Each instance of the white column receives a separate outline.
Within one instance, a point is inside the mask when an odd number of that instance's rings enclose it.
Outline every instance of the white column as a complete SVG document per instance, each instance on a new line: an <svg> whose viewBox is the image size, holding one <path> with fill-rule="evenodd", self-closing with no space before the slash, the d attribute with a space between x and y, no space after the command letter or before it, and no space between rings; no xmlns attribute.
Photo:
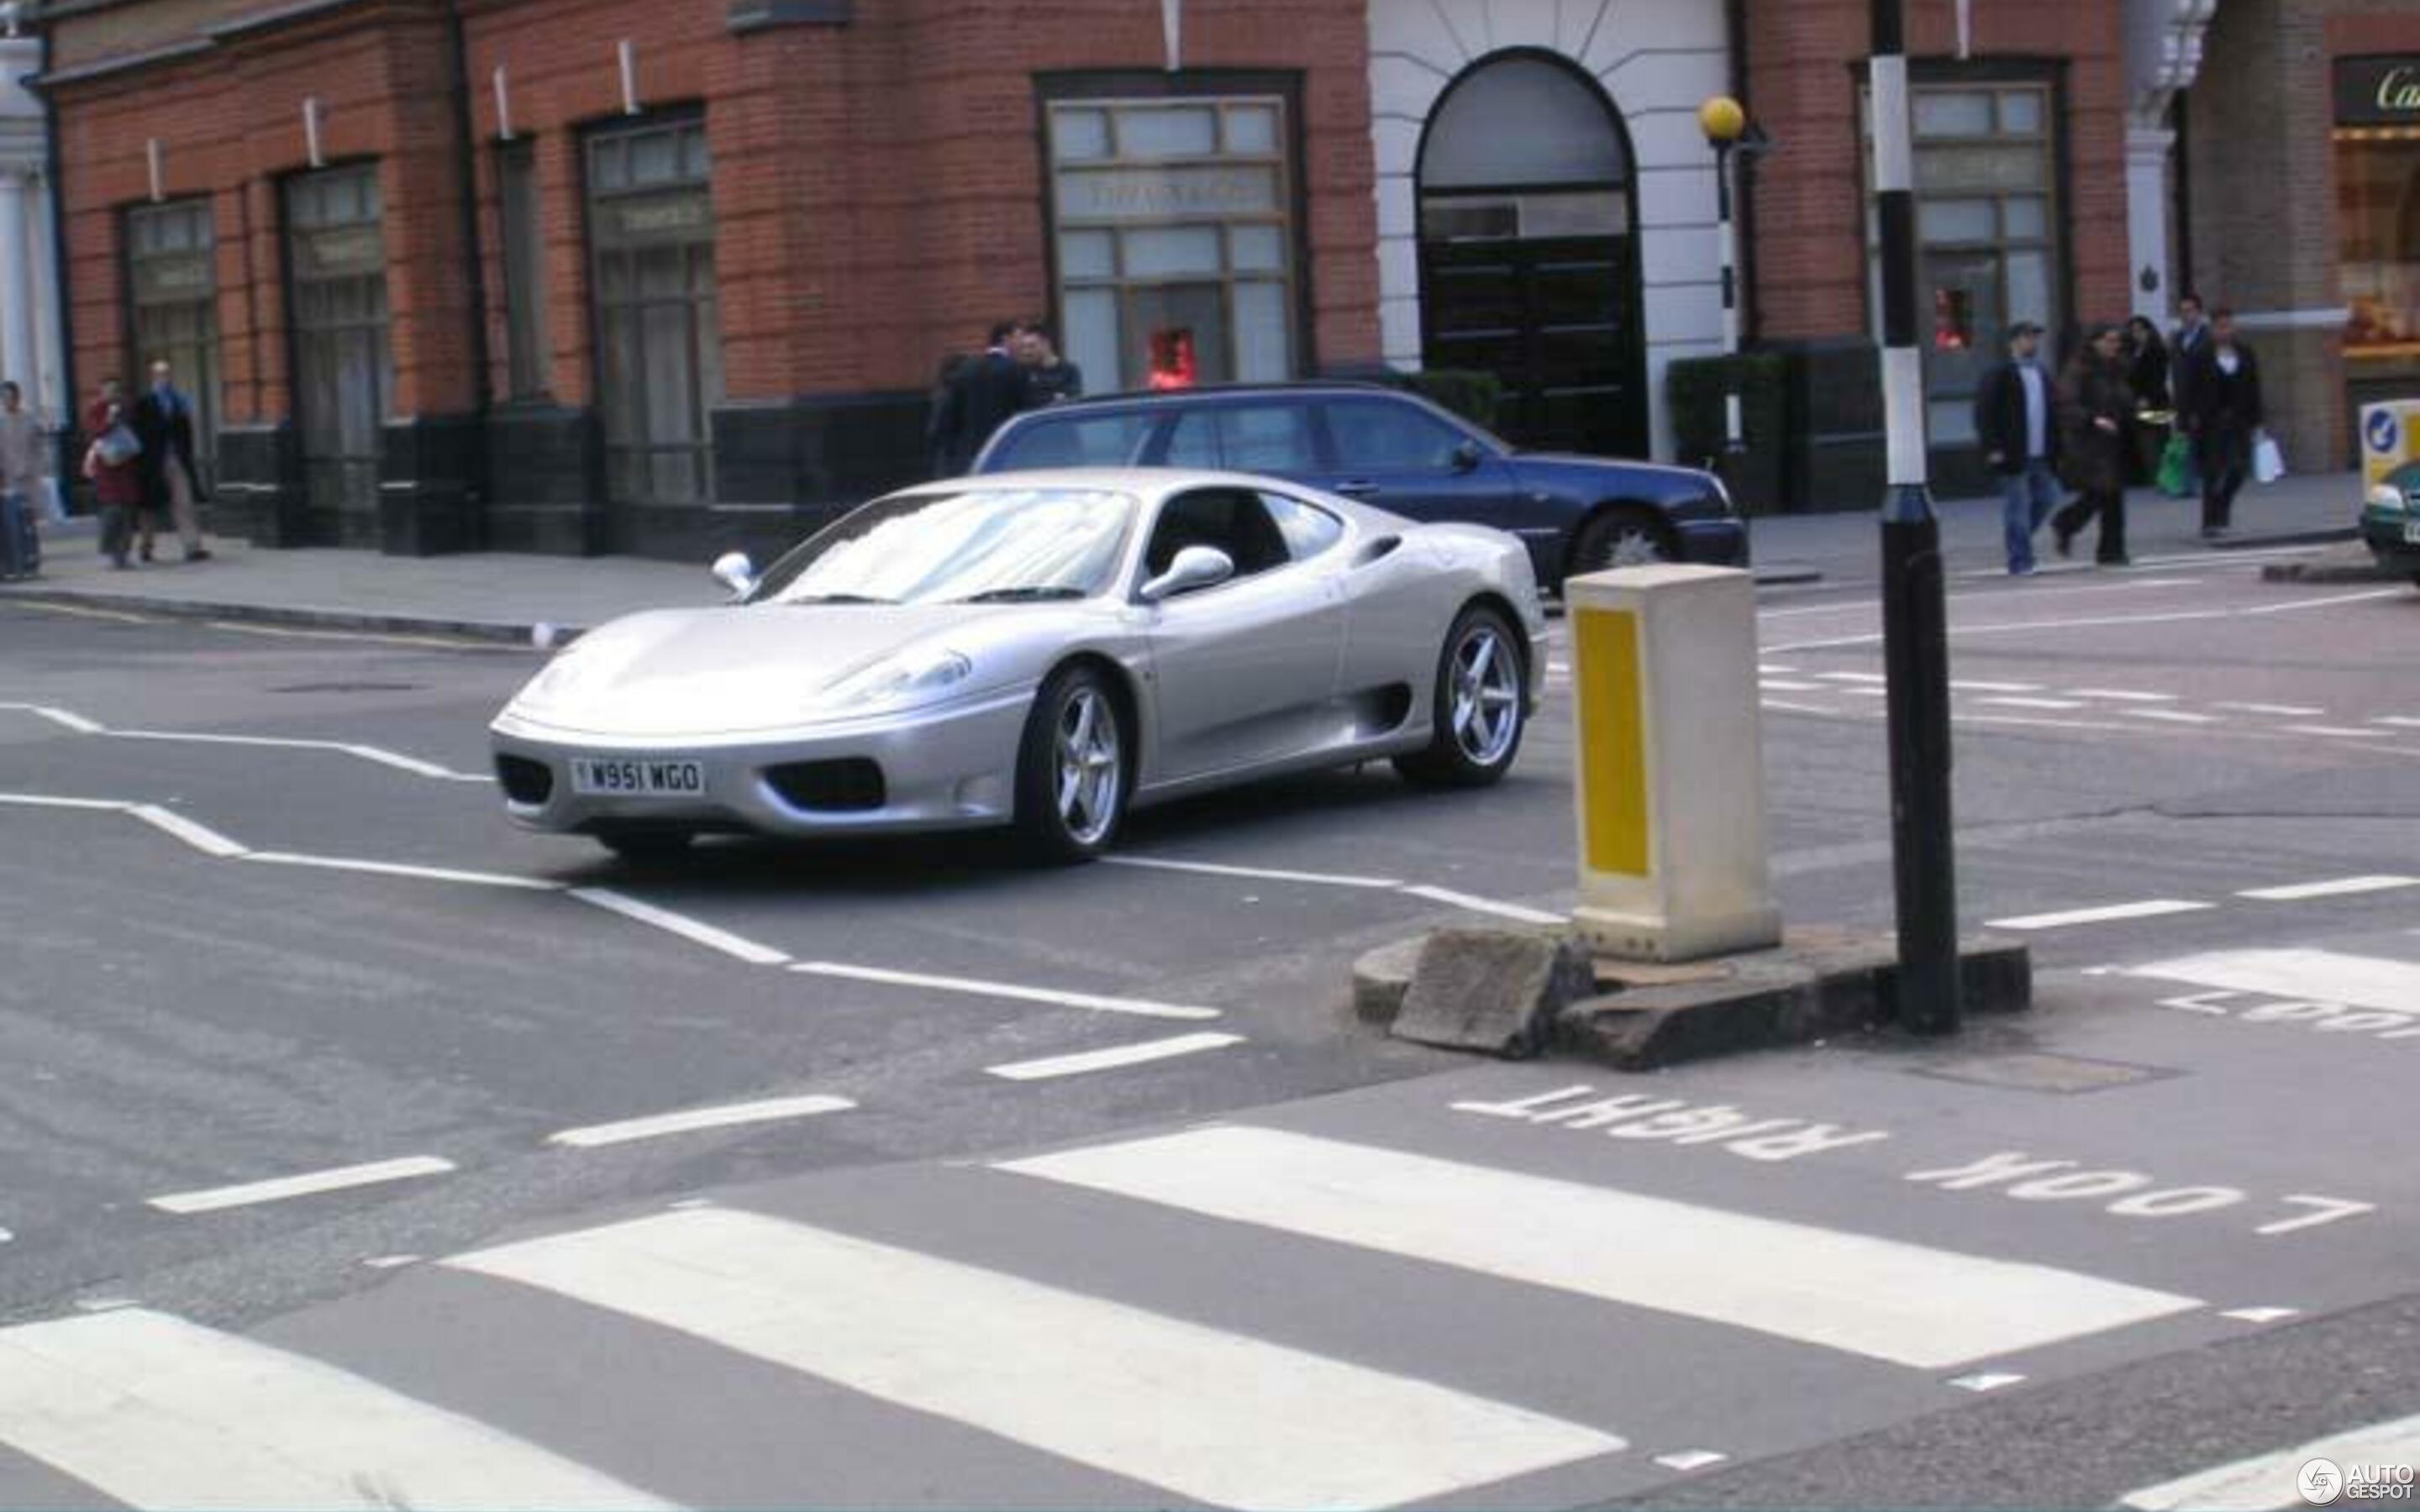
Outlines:
<svg viewBox="0 0 2420 1512"><path fill-rule="evenodd" d="M30 399L37 394L38 358L35 347L30 257L32 249L27 200L28 185L25 174L13 165L0 163L0 376L18 382Z"/></svg>
<svg viewBox="0 0 2420 1512"><path fill-rule="evenodd" d="M32 248L28 258L35 313L38 385L28 394L27 401L51 426L64 425L74 411L73 394L67 393L60 302L65 289L56 267L56 205L46 177L33 198L33 212L29 218Z"/></svg>
<svg viewBox="0 0 2420 1512"><path fill-rule="evenodd" d="M2173 275L2168 239L2168 166L2175 142L2174 132L2166 130L2129 126L2126 142L2126 173L2130 256L2129 281L2133 312L2162 325L2177 292L2172 286ZM2147 269L2156 275L2156 288L2145 289Z"/></svg>

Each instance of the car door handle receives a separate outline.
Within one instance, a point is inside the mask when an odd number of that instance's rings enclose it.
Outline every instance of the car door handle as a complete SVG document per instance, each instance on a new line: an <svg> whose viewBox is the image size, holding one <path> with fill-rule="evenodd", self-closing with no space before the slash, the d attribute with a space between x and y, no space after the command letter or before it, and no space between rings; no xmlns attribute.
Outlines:
<svg viewBox="0 0 2420 1512"><path fill-rule="evenodd" d="M1378 485L1368 480L1351 479L1337 483L1332 489L1338 494L1352 497L1365 497L1376 494L1380 491Z"/></svg>

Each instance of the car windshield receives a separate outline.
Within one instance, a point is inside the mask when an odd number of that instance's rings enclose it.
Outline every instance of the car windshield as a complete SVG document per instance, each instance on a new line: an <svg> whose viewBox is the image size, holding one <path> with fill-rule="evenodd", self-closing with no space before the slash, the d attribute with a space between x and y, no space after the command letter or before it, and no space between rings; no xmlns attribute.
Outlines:
<svg viewBox="0 0 2420 1512"><path fill-rule="evenodd" d="M1111 586L1136 510L1133 499L1116 491L1074 488L982 489L902 494L872 502L811 538L768 569L752 602L785 604L883 604L956 602L1032 602L1095 596Z"/></svg>

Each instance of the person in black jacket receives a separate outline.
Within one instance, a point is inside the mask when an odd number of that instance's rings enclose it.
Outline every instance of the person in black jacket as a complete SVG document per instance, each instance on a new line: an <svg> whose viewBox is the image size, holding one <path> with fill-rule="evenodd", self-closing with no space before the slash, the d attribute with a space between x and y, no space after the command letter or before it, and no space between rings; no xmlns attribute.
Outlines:
<svg viewBox="0 0 2420 1512"><path fill-rule="evenodd" d="M138 459L143 492L136 531L140 560L153 561L156 526L163 514L172 519L187 562L206 561L211 554L203 544L196 515L200 475L194 461L194 404L174 386L172 365L163 359L151 363L150 386L133 407L132 424L142 448Z"/></svg>
<svg viewBox="0 0 2420 1512"><path fill-rule="evenodd" d="M2004 506L2004 537L2009 573L2027 577L2036 570L2032 540L2059 499L2056 471L2058 418L2055 384L2037 360L2042 327L2021 319L2008 332L2009 361L1992 370L1975 400L1974 422L1987 465L1999 476Z"/></svg>
<svg viewBox="0 0 2420 1512"><path fill-rule="evenodd" d="M964 473L996 429L1013 415L1031 406L1032 394L1027 371L1011 349L1018 330L1015 322L1002 321L991 327L985 351L963 363L948 381L931 428L950 474Z"/></svg>
<svg viewBox="0 0 2420 1512"><path fill-rule="evenodd" d="M2063 371L2058 390L2061 423L2061 471L2066 481L2081 496L2057 513L2051 520L2060 556L2071 553L2074 535L2095 516L2100 520L2095 561L2102 566L2123 566L2130 562L2126 540L2124 424L2134 409L2134 399L2127 381L2120 328L2113 324L2096 326Z"/></svg>
<svg viewBox="0 0 2420 1512"><path fill-rule="evenodd" d="M2202 533L2205 539L2217 539L2229 530L2233 501L2249 473L2255 435L2266 420L2257 362L2252 349L2236 340L2232 312L2223 308L2214 313L2209 340L2194 352L2182 388L2188 408L2180 417L2195 440L2203 487Z"/></svg>

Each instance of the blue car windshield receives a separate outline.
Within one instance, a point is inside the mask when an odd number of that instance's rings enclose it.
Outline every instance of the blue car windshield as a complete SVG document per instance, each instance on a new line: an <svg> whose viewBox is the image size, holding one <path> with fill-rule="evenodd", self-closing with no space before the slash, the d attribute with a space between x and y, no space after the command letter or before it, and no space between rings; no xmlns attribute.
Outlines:
<svg viewBox="0 0 2420 1512"><path fill-rule="evenodd" d="M904 493L869 503L815 535L768 568L751 602L789 604L1010 602L1094 597L1112 587L1137 508L1131 496L1109 490L1065 488L976 488L960 491Z"/></svg>

